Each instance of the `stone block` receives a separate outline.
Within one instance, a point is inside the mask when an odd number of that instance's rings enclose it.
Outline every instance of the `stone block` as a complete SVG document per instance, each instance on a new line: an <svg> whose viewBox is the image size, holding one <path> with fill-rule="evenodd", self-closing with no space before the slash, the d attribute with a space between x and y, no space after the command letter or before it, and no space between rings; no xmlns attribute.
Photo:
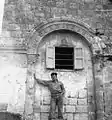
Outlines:
<svg viewBox="0 0 112 120"><path fill-rule="evenodd" d="M33 107L30 103L26 104L28 103L25 104L26 108L25 106L25 111L27 115L30 114L34 113L33 112Z"/></svg>
<svg viewBox="0 0 112 120"><path fill-rule="evenodd" d="M87 105L87 99L78 99L78 105Z"/></svg>
<svg viewBox="0 0 112 120"><path fill-rule="evenodd" d="M87 91L85 90L81 90L79 93L79 98L85 98L87 95Z"/></svg>
<svg viewBox="0 0 112 120"><path fill-rule="evenodd" d="M67 113L62 116L64 116L64 120L73 120L73 114L71 113Z"/></svg>
<svg viewBox="0 0 112 120"><path fill-rule="evenodd" d="M102 112L97 112L97 119L99 120L103 120L104 116L104 113Z"/></svg>
<svg viewBox="0 0 112 120"><path fill-rule="evenodd" d="M43 97L43 104L46 105L50 104L50 97Z"/></svg>
<svg viewBox="0 0 112 120"><path fill-rule="evenodd" d="M85 15L90 16L88 17L92 17L94 15L94 11L92 10L85 10Z"/></svg>
<svg viewBox="0 0 112 120"><path fill-rule="evenodd" d="M112 67L108 67L110 68L107 68L108 74L107 72L108 76L107 74L107 79L108 81L112 81Z"/></svg>
<svg viewBox="0 0 112 120"><path fill-rule="evenodd" d="M109 114L112 113L112 102L110 101L106 101L104 108L105 106L105 113Z"/></svg>
<svg viewBox="0 0 112 120"><path fill-rule="evenodd" d="M80 105L76 106L76 112L83 113L84 112L88 112L88 107L83 105L81 105L83 106Z"/></svg>
<svg viewBox="0 0 112 120"><path fill-rule="evenodd" d="M99 90L100 86L102 86L103 82L102 84L102 75L98 75L94 78L97 80L94 81L96 81L95 85L97 90Z"/></svg>
<svg viewBox="0 0 112 120"><path fill-rule="evenodd" d="M103 91L97 91L96 94L96 101L99 102L103 102L104 96L104 95Z"/></svg>
<svg viewBox="0 0 112 120"><path fill-rule="evenodd" d="M88 114L80 113L82 114L74 114L74 116L75 120L88 120Z"/></svg>
<svg viewBox="0 0 112 120"><path fill-rule="evenodd" d="M12 31L10 32L11 34L10 33L11 37L17 38L21 38L22 37L21 34L22 36L22 31L16 30L17 31Z"/></svg>
<svg viewBox="0 0 112 120"><path fill-rule="evenodd" d="M6 29L9 31L18 30L20 30L20 26L18 24L12 23L8 23L8 21L4 21L3 26L3 30L7 30Z"/></svg>
<svg viewBox="0 0 112 120"><path fill-rule="evenodd" d="M40 118L40 120L48 120L48 118L49 114L47 113L41 113Z"/></svg>
<svg viewBox="0 0 112 120"><path fill-rule="evenodd" d="M40 120L40 113L34 113L34 120Z"/></svg>
<svg viewBox="0 0 112 120"><path fill-rule="evenodd" d="M27 102L26 100L25 107L25 111L27 115L30 114L34 113L33 112L33 101L32 97L27 95L26 98Z"/></svg>
<svg viewBox="0 0 112 120"><path fill-rule="evenodd" d="M32 114L28 114L30 115L25 115L27 116L23 119L28 120L33 120L34 119L34 115Z"/></svg>
<svg viewBox="0 0 112 120"><path fill-rule="evenodd" d="M66 112L72 112L72 113L76 111L75 106L71 105L73 106L67 105L65 106Z"/></svg>
<svg viewBox="0 0 112 120"><path fill-rule="evenodd" d="M77 99L75 98L66 98L65 103L67 105L76 105L77 103Z"/></svg>
<svg viewBox="0 0 112 120"><path fill-rule="evenodd" d="M42 105L44 106L41 106L41 112L49 112L50 106L46 105Z"/></svg>
<svg viewBox="0 0 112 120"><path fill-rule="evenodd" d="M98 103L97 101L97 110L99 111L103 111L104 109L104 105L105 107L104 102L99 101Z"/></svg>
<svg viewBox="0 0 112 120"><path fill-rule="evenodd" d="M38 113L41 112L41 107L39 106L33 106L34 113Z"/></svg>

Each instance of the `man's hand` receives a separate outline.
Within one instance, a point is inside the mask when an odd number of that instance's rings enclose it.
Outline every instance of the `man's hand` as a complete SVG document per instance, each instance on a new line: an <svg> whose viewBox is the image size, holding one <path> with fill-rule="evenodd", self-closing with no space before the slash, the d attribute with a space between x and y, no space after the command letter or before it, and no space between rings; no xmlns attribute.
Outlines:
<svg viewBox="0 0 112 120"><path fill-rule="evenodd" d="M34 75L34 79L38 82L41 80L37 78L35 73L32 75Z"/></svg>
<svg viewBox="0 0 112 120"><path fill-rule="evenodd" d="M38 81L36 82L45 86L48 86L48 81L42 80L36 77L36 76L35 72L33 75L35 80Z"/></svg>

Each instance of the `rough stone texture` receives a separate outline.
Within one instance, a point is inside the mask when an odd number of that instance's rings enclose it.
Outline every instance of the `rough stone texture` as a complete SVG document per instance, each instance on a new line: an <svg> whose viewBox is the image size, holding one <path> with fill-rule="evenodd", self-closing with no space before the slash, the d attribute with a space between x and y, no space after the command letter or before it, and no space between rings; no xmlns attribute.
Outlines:
<svg viewBox="0 0 112 120"><path fill-rule="evenodd" d="M42 113L40 117L40 119L44 120L48 119L48 114L46 113Z"/></svg>
<svg viewBox="0 0 112 120"><path fill-rule="evenodd" d="M85 114L88 110L87 106L79 105L77 105L76 108L76 112L82 113L85 112Z"/></svg>
<svg viewBox="0 0 112 120"><path fill-rule="evenodd" d="M72 98L66 98L65 102L63 102L67 105L76 105L77 103L77 97L76 99Z"/></svg>
<svg viewBox="0 0 112 120"><path fill-rule="evenodd" d="M88 120L88 115L83 113L84 114L75 114L74 116L75 120L83 120L81 119L85 120Z"/></svg>
<svg viewBox="0 0 112 120"><path fill-rule="evenodd" d="M64 115L64 119L66 119L69 120L67 119L73 120L73 114L69 113L65 114Z"/></svg>
<svg viewBox="0 0 112 120"><path fill-rule="evenodd" d="M6 112L7 110L7 108L8 104L6 103L1 103L0 106L0 112Z"/></svg>
<svg viewBox="0 0 112 120"><path fill-rule="evenodd" d="M75 108L75 106L71 105L73 106L68 106L67 104L66 108L66 112L72 113L76 111Z"/></svg>
<svg viewBox="0 0 112 120"><path fill-rule="evenodd" d="M88 64L88 66L86 66L84 71L79 71L75 72L71 71L66 72L59 70L58 73L58 77L64 84L66 91L65 97L64 100L64 108L63 110L64 116L68 118L68 114L70 115L71 119L75 120L74 119L73 115L77 113L87 113L88 111L87 99L88 95L87 84L91 81L92 81L92 72L86 73L85 71L89 72L88 71L88 67L91 68L91 64ZM52 35L58 34L56 33L55 32L50 35L45 37L39 45L38 50L38 55L39 53L38 59L33 65L31 61L29 67L28 75L30 75L29 80L28 80L29 82L32 78L32 74L34 70L35 71L38 78L48 80L50 79L50 72L51 74L52 70L46 70L45 67L45 49L47 44L51 45L52 46L58 43L59 46L60 42L60 38L58 41L54 39L52 40L51 41ZM34 112L39 113L37 112L41 112L42 114L50 112L49 111L50 95L48 89L43 86L40 85L35 83L35 94ZM86 63L90 63L90 55L89 50L90 49L86 48L86 45L76 40L81 38L76 38L78 39L71 41L67 41L69 42L75 46L77 44L75 43L83 45L85 49L85 56L87 55L88 55L87 59L86 56L85 59ZM33 61L33 57L28 57L29 59ZM67 37L69 34L73 35L71 33L67 34L69 33L66 33ZM91 75L91 78L89 78L90 76L87 74L89 74ZM92 96L93 94L93 90L91 94ZM60 33L60 37L62 37L61 35ZM27 84L28 86L30 85L28 84ZM55 38L57 37L52 37ZM48 41L49 39L49 43ZM44 119L43 117L42 119ZM33 83L33 80L32 81ZM92 84L91 85L92 87ZM91 109L90 110L91 112Z"/></svg>
<svg viewBox="0 0 112 120"><path fill-rule="evenodd" d="M42 120L47 119L47 113L42 113L40 116L40 112L45 106L49 106L50 101L50 97L49 91L45 88L36 84L32 76L36 69L37 74L43 79L50 79L51 70L46 71L45 66L44 53L45 49L39 46L45 46L47 37L44 39L45 35L46 35L50 32L61 29L66 29L75 31L83 36L93 45L93 40L90 35L91 31L94 33L96 29L101 33L103 32L105 37L107 37L106 42L112 43L112 3L108 1L104 0L63 0L25 0L5 0L4 12L2 28L2 33L0 36L0 71L3 75L0 75L0 82L2 82L1 86L8 86L7 89L0 87L0 92L4 94L0 94L0 110L6 111L7 110L9 111L23 114L24 110L25 110L25 117L29 120ZM86 44L85 49L85 72L74 71L76 72L59 72L59 79L64 82L65 86L67 92L65 97L64 108L65 115L67 119L76 120L88 120L88 116L91 120L94 118L99 120L105 118L109 120L111 119L112 107L112 95L111 91L112 83L111 77L112 79L112 62L107 62L103 68L101 68L100 61L95 61L93 66L91 59L93 60L91 55L90 50ZM76 24L68 24L58 24L47 27L47 23L51 23L59 19L62 22L64 20L68 22L70 20ZM109 45L107 50L112 54L112 50ZM39 54L41 55L39 59L39 55L35 55L39 49L40 50ZM88 106L88 115L83 112L87 112L87 104ZM47 107L44 111L48 112ZM25 86L26 88L26 97L25 94ZM70 113L66 113L67 109ZM94 112L98 114L94 115ZM25 108L24 107L24 101L25 103ZM82 29L84 26L84 30ZM73 112L69 110L73 110Z"/></svg>
<svg viewBox="0 0 112 120"><path fill-rule="evenodd" d="M3 120L16 120L14 119L19 120L23 119L21 118L23 117L19 114L16 114L8 112L0 112L0 119Z"/></svg>
<svg viewBox="0 0 112 120"><path fill-rule="evenodd" d="M5 4L5 8L3 21L3 27L2 41L1 45L6 45L14 43L16 43L13 45L18 45L18 46L22 45L22 46L26 47L27 43L27 39L30 35L32 30L35 29L35 25L39 25L39 24L44 22L50 19L50 18L54 18L65 17L70 19L73 18L77 18L80 20L78 21L83 21L83 25L84 24L90 28L95 29L97 26L99 30L103 29L103 32L106 27L105 33L108 34L106 31L111 31L111 11L103 12L103 16L101 11L101 9L110 10L111 7L107 7L111 5L106 3L105 4L100 1L86 0L88 1L83 0L77 1L72 1L74 0L68 1L68 0L61 2L63 1L41 1L35 0L29 1L25 0L24 2L20 0L16 1L9 1L7 0ZM6 39L4 41L3 38L8 38L7 39L7 42L5 42ZM6 33L8 34L7 36L3 36L5 32L6 35ZM13 38L17 38L16 40ZM106 23L106 24L104 23L105 21ZM21 40L18 39L20 38ZM108 21L108 25L107 23Z"/></svg>
<svg viewBox="0 0 112 120"><path fill-rule="evenodd" d="M78 99L78 105L87 105L87 99Z"/></svg>
<svg viewBox="0 0 112 120"><path fill-rule="evenodd" d="M0 82L1 82L0 85L1 85L0 88L0 96L1 100L0 98L1 106L3 102L3 106L0 107L1 110L5 103L7 104L7 109L5 110L11 112L16 113L20 113L21 115L24 111L25 94L25 88L26 88L25 84L26 78L26 68L27 64L26 57L24 54L22 55L11 53L6 53L0 52L0 67L1 65L0 73L1 71Z"/></svg>
<svg viewBox="0 0 112 120"><path fill-rule="evenodd" d="M35 113L34 116L34 120L40 120L40 113Z"/></svg>

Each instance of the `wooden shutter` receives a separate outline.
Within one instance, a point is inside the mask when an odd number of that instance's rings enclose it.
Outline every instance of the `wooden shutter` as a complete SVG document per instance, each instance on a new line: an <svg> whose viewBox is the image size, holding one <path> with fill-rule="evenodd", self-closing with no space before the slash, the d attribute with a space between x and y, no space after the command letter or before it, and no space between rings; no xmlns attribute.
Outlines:
<svg viewBox="0 0 112 120"><path fill-rule="evenodd" d="M83 47L75 47L74 50L74 69L83 69L84 67L84 54Z"/></svg>
<svg viewBox="0 0 112 120"><path fill-rule="evenodd" d="M55 68L55 47L51 46L47 46L46 49L46 67L51 69Z"/></svg>

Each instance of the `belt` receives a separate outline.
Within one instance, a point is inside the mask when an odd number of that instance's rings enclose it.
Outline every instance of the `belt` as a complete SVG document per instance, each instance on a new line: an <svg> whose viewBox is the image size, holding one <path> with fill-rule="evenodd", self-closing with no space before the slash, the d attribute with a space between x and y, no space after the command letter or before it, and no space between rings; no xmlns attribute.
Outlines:
<svg viewBox="0 0 112 120"><path fill-rule="evenodd" d="M56 96L61 94L62 92L58 93L51 93L51 96Z"/></svg>

